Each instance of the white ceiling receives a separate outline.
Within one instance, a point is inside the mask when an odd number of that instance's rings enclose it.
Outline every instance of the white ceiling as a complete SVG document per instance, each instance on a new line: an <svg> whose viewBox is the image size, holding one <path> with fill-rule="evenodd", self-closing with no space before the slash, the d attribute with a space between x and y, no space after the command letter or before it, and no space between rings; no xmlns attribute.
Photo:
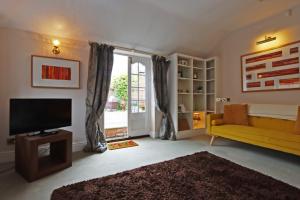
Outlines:
<svg viewBox="0 0 300 200"><path fill-rule="evenodd" d="M222 40L228 33L269 17L283 12L300 4L300 0L266 0L262 1L256 0L1 0L0 9L0 26L6 27L10 27L57 36L83 40L92 40L100 42L108 42L117 45L121 45L142 50L149 50L162 53L169 53L177 51L194 55L206 54L212 50L218 42Z"/></svg>

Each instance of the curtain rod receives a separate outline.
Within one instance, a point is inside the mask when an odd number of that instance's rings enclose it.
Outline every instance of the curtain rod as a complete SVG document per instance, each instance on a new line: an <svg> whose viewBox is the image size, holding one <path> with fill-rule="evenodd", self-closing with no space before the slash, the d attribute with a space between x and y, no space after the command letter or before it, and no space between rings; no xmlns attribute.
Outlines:
<svg viewBox="0 0 300 200"><path fill-rule="evenodd" d="M155 53L146 51L138 50L131 48L124 47L115 45L110 45L116 48L115 49L127 51L135 53L139 53L151 56L154 55L162 56L163 57L168 57L165 55L157 54ZM89 41L89 44L93 42Z"/></svg>
<svg viewBox="0 0 300 200"><path fill-rule="evenodd" d="M123 47L114 45L111 46L114 46L116 49L121 50L130 51L131 52L144 54L152 56L153 55L155 54L148 52L134 49L130 48Z"/></svg>

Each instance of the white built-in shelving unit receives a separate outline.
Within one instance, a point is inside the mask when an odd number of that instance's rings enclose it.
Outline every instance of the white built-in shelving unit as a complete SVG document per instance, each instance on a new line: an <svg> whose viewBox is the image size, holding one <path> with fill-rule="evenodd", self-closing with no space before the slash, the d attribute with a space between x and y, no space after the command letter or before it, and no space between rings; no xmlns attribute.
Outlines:
<svg viewBox="0 0 300 200"><path fill-rule="evenodd" d="M217 59L215 58L204 59L177 53L175 53L169 56L171 64L168 75L169 83L170 108L172 117L175 127L176 133L183 133L200 130L205 128L205 119L207 113L216 113L216 105L215 101L216 95L216 75Z"/></svg>
<svg viewBox="0 0 300 200"><path fill-rule="evenodd" d="M210 58L205 60L206 79L206 89L205 96L206 100L204 101L206 102L205 109L206 107L205 112L208 113L215 113L216 111L216 69L217 59L215 58Z"/></svg>

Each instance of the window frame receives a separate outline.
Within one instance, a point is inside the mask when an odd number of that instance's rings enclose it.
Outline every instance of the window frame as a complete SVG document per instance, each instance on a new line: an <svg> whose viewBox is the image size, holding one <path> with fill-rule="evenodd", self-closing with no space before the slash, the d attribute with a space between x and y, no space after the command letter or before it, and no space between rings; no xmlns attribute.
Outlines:
<svg viewBox="0 0 300 200"><path fill-rule="evenodd" d="M147 111L146 100L146 67L143 63L139 62L134 62L136 63L131 63L130 78L131 84L130 82L131 98L131 113L144 113ZM144 86L141 87L140 84L140 77L144 77ZM133 76L137 76L137 81L134 85L136 86L132 86L133 84ZM137 73L133 73L133 69L132 71L134 65L137 65ZM136 90L137 94L137 98L133 98L133 90ZM141 99L141 90L145 91L143 93L144 97L145 98ZM141 110L140 103L143 102L144 108L145 109ZM144 71L140 70L140 66L141 64L144 68ZM135 107L132 105L136 105ZM138 109L133 109L136 108Z"/></svg>

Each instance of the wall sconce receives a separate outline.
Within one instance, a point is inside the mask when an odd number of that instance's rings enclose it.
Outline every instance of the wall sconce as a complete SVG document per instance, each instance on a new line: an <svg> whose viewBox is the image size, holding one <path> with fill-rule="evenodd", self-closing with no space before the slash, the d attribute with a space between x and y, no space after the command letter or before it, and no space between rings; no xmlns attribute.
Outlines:
<svg viewBox="0 0 300 200"><path fill-rule="evenodd" d="M258 45L262 44L276 40L276 37L269 36L265 36L265 39L257 42L255 43Z"/></svg>
<svg viewBox="0 0 300 200"><path fill-rule="evenodd" d="M52 41L53 46L52 53L55 54L59 54L60 52L60 47L59 49L60 41L56 39Z"/></svg>

